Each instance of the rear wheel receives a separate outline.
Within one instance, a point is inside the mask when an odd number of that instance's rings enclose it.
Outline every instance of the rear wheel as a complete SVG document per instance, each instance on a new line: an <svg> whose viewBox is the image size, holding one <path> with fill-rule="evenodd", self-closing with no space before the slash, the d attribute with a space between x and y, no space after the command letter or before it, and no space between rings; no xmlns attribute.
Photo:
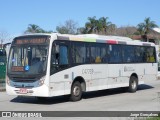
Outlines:
<svg viewBox="0 0 160 120"><path fill-rule="evenodd" d="M138 85L138 78L134 76L132 76L130 77L129 86L129 92L131 92L132 93L137 91Z"/></svg>
<svg viewBox="0 0 160 120"><path fill-rule="evenodd" d="M82 95L82 90L80 82L76 81L77 82L74 82L71 89L71 93L70 100L73 101L79 101L81 99Z"/></svg>

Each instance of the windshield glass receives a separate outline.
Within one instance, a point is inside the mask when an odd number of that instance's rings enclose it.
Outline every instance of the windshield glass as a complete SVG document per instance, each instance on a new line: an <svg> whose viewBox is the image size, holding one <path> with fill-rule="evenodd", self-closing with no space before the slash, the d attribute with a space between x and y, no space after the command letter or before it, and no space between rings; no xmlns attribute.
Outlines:
<svg viewBox="0 0 160 120"><path fill-rule="evenodd" d="M23 71L23 73L28 75L37 74L41 74L46 72L47 64L48 47L48 45L22 45L20 46L12 46L10 50L9 60L8 63L8 73L12 73L14 74L16 73L21 74Z"/></svg>

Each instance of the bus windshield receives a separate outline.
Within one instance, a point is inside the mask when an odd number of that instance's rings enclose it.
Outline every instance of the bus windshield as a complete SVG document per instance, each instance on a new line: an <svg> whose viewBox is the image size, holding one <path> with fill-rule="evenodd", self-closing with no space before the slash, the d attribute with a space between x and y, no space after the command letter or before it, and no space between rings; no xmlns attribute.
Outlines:
<svg viewBox="0 0 160 120"><path fill-rule="evenodd" d="M34 75L41 74L46 72L47 65L48 51L48 45L23 45L19 46L12 46L10 50L10 52L8 64L8 73L13 74L20 74L24 73L24 75Z"/></svg>

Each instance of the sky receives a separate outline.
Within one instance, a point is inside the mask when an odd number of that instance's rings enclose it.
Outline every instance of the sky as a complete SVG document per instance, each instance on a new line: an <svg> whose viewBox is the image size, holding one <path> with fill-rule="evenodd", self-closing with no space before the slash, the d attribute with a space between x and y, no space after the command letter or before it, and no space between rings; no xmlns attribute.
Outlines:
<svg viewBox="0 0 160 120"><path fill-rule="evenodd" d="M0 0L0 31L5 31L11 35L11 36L15 36L23 34L23 33L27 28L29 24L35 24L41 27L42 29L56 31L56 26L62 25L67 20L71 19L78 23L78 27L84 27L85 23L89 20L86 18L96 16L97 19L101 17L109 17L108 21L112 22L112 23L117 25L117 27L130 25L131 26L136 26L140 23L143 22L146 17L150 17L152 21L156 21L155 22L159 27L160 25L160 15L158 11L160 11L160 0Z"/></svg>

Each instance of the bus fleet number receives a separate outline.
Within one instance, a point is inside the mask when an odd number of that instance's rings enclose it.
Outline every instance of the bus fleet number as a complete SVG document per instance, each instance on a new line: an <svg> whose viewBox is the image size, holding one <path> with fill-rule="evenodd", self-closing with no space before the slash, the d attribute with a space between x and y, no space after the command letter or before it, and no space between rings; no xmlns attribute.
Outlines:
<svg viewBox="0 0 160 120"><path fill-rule="evenodd" d="M92 69L82 69L82 74L93 74L94 72L94 70Z"/></svg>

